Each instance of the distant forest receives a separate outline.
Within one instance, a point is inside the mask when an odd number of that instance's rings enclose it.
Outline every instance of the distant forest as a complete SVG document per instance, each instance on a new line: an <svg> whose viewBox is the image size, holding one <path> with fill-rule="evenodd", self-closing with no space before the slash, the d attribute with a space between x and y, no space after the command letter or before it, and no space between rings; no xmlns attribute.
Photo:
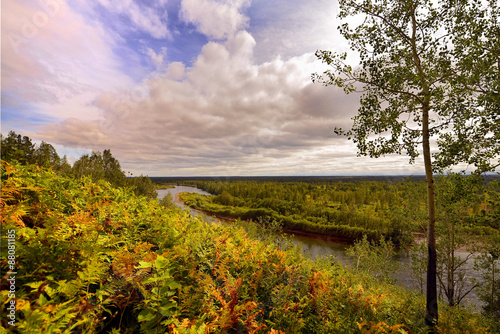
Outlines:
<svg viewBox="0 0 500 334"><path fill-rule="evenodd" d="M185 184L191 181L213 181L217 182L234 181L281 182L307 182L312 183L331 182L344 181L342 182L361 181L377 181L398 182L403 180L418 181L425 181L425 175L407 175L366 175L344 176L185 176L175 176L149 177L155 184ZM485 182L500 180L500 175L496 174L485 174L483 178Z"/></svg>
<svg viewBox="0 0 500 334"><path fill-rule="evenodd" d="M332 176L274 177L188 177L180 178L156 177L152 178L153 182L165 185L182 185L193 186L209 192L212 196L188 193L181 194L180 199L192 208L222 217L250 220L267 224L279 224L286 230L354 240L360 240L364 236L373 241L378 240L382 237L404 247L413 241L415 235L424 235L426 231L426 189L424 177L386 176ZM500 177L496 175L480 176L451 173L447 176L443 175L437 176L438 204L443 210L443 216L438 219L444 222L450 217L455 217L457 221L456 228L471 236L477 237L487 234L497 234L500 222L499 199ZM452 207L454 211L450 213L448 209Z"/></svg>

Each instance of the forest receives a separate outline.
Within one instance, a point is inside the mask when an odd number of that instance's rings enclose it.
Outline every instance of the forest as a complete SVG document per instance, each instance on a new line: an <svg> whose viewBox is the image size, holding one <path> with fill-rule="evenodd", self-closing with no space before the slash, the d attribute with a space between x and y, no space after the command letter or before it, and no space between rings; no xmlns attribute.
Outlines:
<svg viewBox="0 0 500 334"><path fill-rule="evenodd" d="M327 181L322 178L309 178L304 181L278 181L238 180L222 182L202 180L180 180L179 184L192 185L209 192L215 196L205 196L197 194L184 194L180 197L189 206L209 213L232 218L273 221L279 221L286 230L305 232L357 240L366 235L369 240L378 240L382 237L404 247L413 241L415 235L420 235L426 233L425 190L425 182L420 179L407 178L399 180L361 180L351 181L340 178ZM442 175L437 178L438 201L441 207L460 204L460 209L452 213L461 220L455 228L478 238L498 233L500 222L499 180L493 177L486 183L482 177L473 175L451 174L446 176ZM455 191L453 198L450 197L450 183L455 187L462 187L461 193Z"/></svg>
<svg viewBox="0 0 500 334"><path fill-rule="evenodd" d="M425 182L418 178L361 178L357 180L342 178L309 177L293 178L286 182L287 177L272 181L267 178L237 178L233 181L185 180L177 180L177 184L196 186L213 194L209 196L193 193L180 193L180 200L191 207L222 218L234 218L253 222L262 228L277 228L288 233L305 232L311 236L342 238L354 244L345 254L356 263L355 271L362 271L394 284L393 275L398 269L394 259L396 249L406 252L411 256L410 267L411 276L418 281L420 291L424 293L425 279L426 244L425 239L427 234ZM450 173L436 176L437 202L439 213L437 223L437 272L439 297L451 306L459 306L468 294L475 291L482 302L484 313L498 317L500 309L500 283L495 276L499 269L500 239L500 197L498 177L491 175L486 177L475 174ZM482 281L472 278L466 262L474 262L476 271L482 273Z"/></svg>
<svg viewBox="0 0 500 334"><path fill-rule="evenodd" d="M328 258L313 261L304 257L298 249L268 231L266 227L250 222L236 222L228 226L208 223L177 209L166 206L146 193L140 194L126 181L119 186L99 162L99 157L113 161L110 153L87 156L81 163L91 167L78 169L78 160L70 167L28 160L24 150L18 148L16 157L1 163L1 215L2 245L14 239L15 257L9 259L7 247L2 246L1 269L15 280L15 290L8 287L13 285L3 279L0 295L4 315L13 315L15 320L2 315L0 331L18 333L359 333L423 333L427 331L424 321L425 300L421 294L407 291L378 279L369 273L346 268ZM250 203L249 199L283 215L296 212L297 208L286 204L295 200L312 215L320 202L336 210L336 201L349 198L349 206L363 211L368 206L379 206L380 220L403 185L387 185L368 182L356 187L351 184L270 184L257 182L246 184L207 183L206 188L216 193L216 204L231 208L236 204ZM493 333L498 327L494 317L440 302L440 321L436 333ZM483 228L496 229L485 222L499 212L484 204L494 200L487 186L477 207L466 213L472 217L483 217ZM338 187L336 195L327 196L329 187ZM409 189L418 193L418 183L410 183ZM354 189L367 189L364 198ZM21 143L30 143L29 138L21 136ZM370 187L379 195L376 203ZM12 304L16 307L14 313L7 311ZM277 200L265 202L264 195ZM287 195L277 192L294 189ZM82 171L81 177L74 177L78 171Z"/></svg>

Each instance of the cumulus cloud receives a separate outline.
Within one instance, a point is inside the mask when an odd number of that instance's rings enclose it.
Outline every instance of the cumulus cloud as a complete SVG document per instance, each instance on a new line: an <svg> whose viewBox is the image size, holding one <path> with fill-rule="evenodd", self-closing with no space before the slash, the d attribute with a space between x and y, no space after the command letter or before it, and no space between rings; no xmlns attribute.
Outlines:
<svg viewBox="0 0 500 334"><path fill-rule="evenodd" d="M347 122L356 109L356 98L339 105L339 100L346 100L341 90L311 84L310 75L317 64L312 54L284 61L278 58L263 64L256 64L251 61L255 42L249 33L241 31L224 42L211 42L206 45L193 65L187 68L181 63L171 63L165 73L146 80L132 89L118 94L102 94L94 105L102 111L103 119L91 121L73 119L44 128L43 135L46 140L58 143L69 143L73 146L101 149L111 148L113 153L129 167L135 166L142 171L150 165L157 166L148 171L150 175L189 174L195 169L200 173L225 175L235 173L240 174L257 173L265 167L279 169L284 173L299 173L300 167L296 163L282 164L287 161L302 161L302 156L314 148L330 146L339 141L333 133L333 126Z"/></svg>
<svg viewBox="0 0 500 334"><path fill-rule="evenodd" d="M218 39L226 39L247 26L248 22L248 18L240 11L251 3L249 0L225 0L221 1L209 0L182 0L181 7L181 17L185 22L194 24L200 32L211 38Z"/></svg>
<svg viewBox="0 0 500 334"><path fill-rule="evenodd" d="M168 65L167 72L167 77L172 80L181 80L184 78L185 74L185 65L181 62L172 62Z"/></svg>
<svg viewBox="0 0 500 334"><path fill-rule="evenodd" d="M141 36L131 44L126 38L128 29L140 30L150 36L171 38L166 25L166 13L159 7L167 4L166 0L139 6L137 1L96 0L92 1L76 0L69 7L66 0L53 0L55 5L48 9L29 1L5 2L1 9L8 13L2 19L2 106L29 101L36 114L43 114L50 121L27 134L37 140L45 140L65 149L72 149L80 154L95 150L111 149L124 168L137 174L162 175L234 175L339 174L366 173L368 164L380 167L384 162L354 159L356 148L332 133L335 126L349 127L358 105L358 96L347 96L339 89L313 84L310 79L311 73L324 71L324 67L315 58L312 51L300 48L306 37L297 32L297 44L285 52L278 48L265 53L263 49L283 39L286 43L301 26L287 23L277 16L276 22L260 30L250 30L248 14L250 1L181 0L180 8L182 18L211 39L192 62L168 62L167 54L176 46ZM116 26L110 27L104 19L109 14L122 17ZM153 72L146 75L140 64L154 64ZM137 68L143 72L136 81L130 78ZM138 47L125 56L122 52L133 45ZM273 37L271 33L277 26L280 33ZM299 6L297 10L307 14L307 8ZM131 22L130 26L121 30L123 22ZM103 8L107 10L103 17L98 15ZM26 118L34 115L26 109Z"/></svg>

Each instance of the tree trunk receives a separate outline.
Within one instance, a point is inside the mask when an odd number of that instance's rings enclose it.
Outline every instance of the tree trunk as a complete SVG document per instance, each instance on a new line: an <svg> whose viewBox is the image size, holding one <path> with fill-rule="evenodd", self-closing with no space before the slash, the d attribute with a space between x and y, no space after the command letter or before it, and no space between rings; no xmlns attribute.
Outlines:
<svg viewBox="0 0 500 334"><path fill-rule="evenodd" d="M426 316L425 321L428 326L433 327L437 324L438 318L437 289L437 258L435 234L436 211L435 192L435 187L432 168L432 162L430 148L429 113L430 113L430 88L426 78L426 74L422 66L417 47L417 38L416 38L418 26L416 16L416 7L411 8L412 32L410 42L414 64L421 84L423 99L421 103L422 109L422 141L424 160L427 189L428 229L428 256L427 275L426 298Z"/></svg>
<svg viewBox="0 0 500 334"><path fill-rule="evenodd" d="M455 299L454 295L455 289L454 275L455 271L455 257L454 259L455 251L455 224L453 218L451 224L451 229L449 232L451 235L451 239L450 244L448 250L448 258L449 256L448 265L448 301L450 306L455 306Z"/></svg>
<svg viewBox="0 0 500 334"><path fill-rule="evenodd" d="M491 307L491 311L493 311L494 300L495 294L495 284L496 286L495 277L495 268L496 264L495 261L496 261L494 257L492 262L493 264L492 272L491 295L491 301L490 303Z"/></svg>
<svg viewBox="0 0 500 334"><path fill-rule="evenodd" d="M437 290L437 258L435 234L436 211L435 194L435 188L434 179L432 171L432 165L430 147L429 118L429 101L426 97L422 107L423 115L423 123L422 127L423 131L423 150L427 189L428 228L428 263L427 267L426 310L426 324L433 327L437 323L438 317Z"/></svg>

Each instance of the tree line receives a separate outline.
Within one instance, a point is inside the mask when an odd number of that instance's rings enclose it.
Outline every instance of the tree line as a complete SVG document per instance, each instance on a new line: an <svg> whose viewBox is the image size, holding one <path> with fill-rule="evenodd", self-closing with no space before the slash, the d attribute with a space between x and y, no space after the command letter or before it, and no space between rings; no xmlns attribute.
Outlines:
<svg viewBox="0 0 500 334"><path fill-rule="evenodd" d="M237 180L229 182L203 181L195 180L184 182L202 189L216 196L206 197L196 194L186 194L182 196L188 205L209 212L236 218L257 220L262 218L281 221L285 229L356 239L360 239L366 234L369 240L378 240L381 236L397 244L408 244L413 238L411 233L427 233L425 205L426 197L425 181L408 179L399 182L369 181L324 181L312 180L308 182L293 182L243 181ZM486 231L497 231L499 227L498 212L498 196L499 186L498 181L484 183L476 176L477 187L470 196L471 200L466 204L467 214L462 217L462 225L475 232ZM473 176L463 176L456 176L454 181L447 182L447 176L440 176L437 181L440 193L439 204L444 207L445 190L450 184L467 177L472 180Z"/></svg>
<svg viewBox="0 0 500 334"><path fill-rule="evenodd" d="M94 151L90 154L84 154L71 166L65 154L61 159L54 147L50 144L44 141L37 145L28 136L24 136L11 130L7 136L0 135L1 139L1 156L2 160L10 163L16 162L22 165L28 165L33 164L38 166L51 168L56 171L74 176L76 178L88 177L95 182L102 180L109 182L113 187L131 187L137 195L142 195L151 198L157 198L156 185L146 176L132 177L127 177L125 173L121 168L119 161L113 156L108 148L102 152Z"/></svg>

